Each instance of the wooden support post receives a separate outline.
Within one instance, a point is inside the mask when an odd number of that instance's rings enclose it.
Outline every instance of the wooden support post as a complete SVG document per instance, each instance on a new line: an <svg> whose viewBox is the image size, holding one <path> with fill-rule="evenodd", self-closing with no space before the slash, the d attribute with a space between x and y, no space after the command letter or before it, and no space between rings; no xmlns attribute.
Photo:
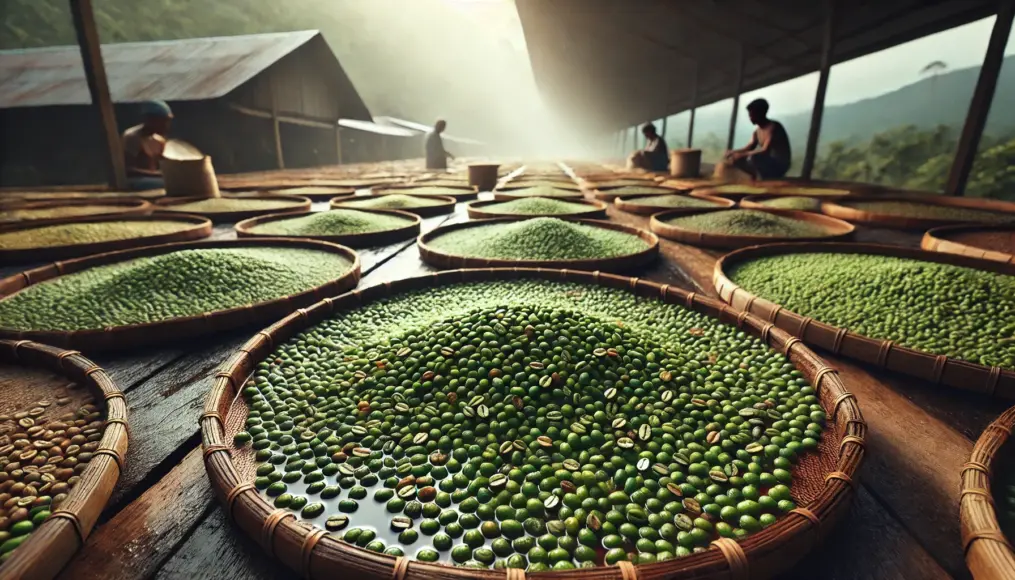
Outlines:
<svg viewBox="0 0 1015 580"><path fill-rule="evenodd" d="M668 121L668 116L664 116L662 120L661 135L663 142L667 141L666 140L667 129Z"/></svg>
<svg viewBox="0 0 1015 580"><path fill-rule="evenodd" d="M99 111L109 156L107 169L111 186L118 191L127 189L126 165L105 69L102 57L99 38L93 12L91 0L70 0L70 5L83 65L92 103Z"/></svg>
<svg viewBox="0 0 1015 580"><path fill-rule="evenodd" d="M825 22L820 72L812 113L801 174L802 179L811 180L822 123L824 107L834 47L834 42L836 11L836 0L825 0Z"/></svg>
<svg viewBox="0 0 1015 580"><path fill-rule="evenodd" d="M726 150L730 150L734 148L735 133L739 107L740 97L743 86L746 52L742 43L739 48L739 61L737 70L736 87L736 91L734 97L729 129Z"/></svg>
<svg viewBox="0 0 1015 580"><path fill-rule="evenodd" d="M335 128L336 150L337 164L341 165L343 163L342 154L342 141L341 128L336 120Z"/></svg>
<svg viewBox="0 0 1015 580"><path fill-rule="evenodd" d="M278 113L277 101L274 78L272 78L270 83L271 97L271 118L273 126L273 137L275 148L277 165L279 169L284 169L285 167L280 131L280 123Z"/></svg>
<svg viewBox="0 0 1015 580"><path fill-rule="evenodd" d="M699 76L700 64L695 60L694 71L692 79L691 104L687 140L687 148L691 148L692 146L698 96Z"/></svg>
<svg viewBox="0 0 1015 580"><path fill-rule="evenodd" d="M949 175L945 191L946 195L962 195L972 169L979 144L993 99L998 78L1004 58L1004 52L1015 15L1015 0L999 0L999 8L983 63L969 108L956 153Z"/></svg>

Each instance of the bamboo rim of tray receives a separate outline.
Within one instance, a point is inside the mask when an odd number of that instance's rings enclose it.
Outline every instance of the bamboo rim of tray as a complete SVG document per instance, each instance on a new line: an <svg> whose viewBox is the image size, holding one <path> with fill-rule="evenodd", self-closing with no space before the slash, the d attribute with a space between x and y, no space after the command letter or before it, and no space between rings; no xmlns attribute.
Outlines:
<svg viewBox="0 0 1015 580"><path fill-rule="evenodd" d="M595 272L530 268L452 270L380 284L320 302L291 315L258 333L231 357L216 376L200 421L206 469L216 495L233 521L249 536L258 540L262 548L307 578L322 577L416 580L522 580L532 578L622 580L656 580L678 578L713 579L766 579L793 567L847 512L858 482L858 471L864 456L867 427L854 396L846 390L836 371L798 340L757 317L737 311L710 297L645 280ZM376 553L339 541L320 529L301 522L268 504L249 481L242 481L231 458L232 436L224 431L229 412L239 395L239 389L256 366L280 344L307 328L338 313L402 292L462 282L520 279L524 278L569 281L612 287L683 306L744 330L787 356L814 386L820 402L829 415L829 427L823 437L833 438L832 443L819 449L819 455L835 462L835 470L810 479L823 479L822 488L810 504L793 510L771 526L740 541L718 540L705 552L654 564L605 566L581 570L527 574L520 570L487 570L459 568Z"/></svg>
<svg viewBox="0 0 1015 580"><path fill-rule="evenodd" d="M668 206L656 206L645 204L632 203L632 200L643 199L655 197L662 195L683 195L674 190L673 193L637 195L625 197L615 197L613 202L618 210L638 215L650 215L662 212L666 212L676 215L676 212L682 212L700 210L713 208L691 207L684 208ZM718 208L733 208L738 204L734 201L725 198L700 196L695 199L700 199L714 204Z"/></svg>
<svg viewBox="0 0 1015 580"><path fill-rule="evenodd" d="M321 212L308 211L296 213L281 213L265 215L247 219L235 224L234 229L238 238L275 238L282 237L294 239L317 240L339 244L353 248L361 248L386 245L411 239L418 235L420 230L421 218L415 214L399 210L362 209L357 208L338 208L343 210L395 217L407 220L407 224L400 227L363 233L328 235L286 235L259 233L252 228L266 223L298 218Z"/></svg>
<svg viewBox="0 0 1015 580"><path fill-rule="evenodd" d="M610 187L604 190L592 188L586 190L591 194L594 199L610 202L626 197L651 196L657 195L680 194L679 190L661 185L655 184L650 184L646 185ZM652 189L658 190L652 193L625 193L616 191L626 187L634 187Z"/></svg>
<svg viewBox="0 0 1015 580"><path fill-rule="evenodd" d="M731 185L725 180L713 177L701 176L697 177L682 178L672 177L665 179L660 185L678 190L682 192L688 193L696 189L715 187L723 185Z"/></svg>
<svg viewBox="0 0 1015 580"><path fill-rule="evenodd" d="M775 199L788 198L793 199L810 197L805 195L772 193L754 195L745 197L739 200L739 207L747 209L788 209L786 208L781 208L765 205L763 202ZM818 201L818 206L812 210L793 210L796 211L805 211L813 213L821 213L820 206L822 202L820 198L816 197L809 198L814 199Z"/></svg>
<svg viewBox="0 0 1015 580"><path fill-rule="evenodd" d="M1015 267L1007 264L955 255L887 245L844 243L778 243L747 248L731 252L716 262L713 274L713 283L720 297L735 308L754 314L791 333L810 345L830 351L834 354L872 364L885 369L925 380L937 385L944 385L1003 399L1015 399L1015 371L998 367L989 367L972 362L900 346L889 340L875 339L795 313L762 297L756 296L735 284L726 274L730 266L762 257L802 253L828 253L867 254L898 257L971 268L1015 276Z"/></svg>
<svg viewBox="0 0 1015 580"><path fill-rule="evenodd" d="M453 196L408 194L400 193L382 193L369 196L361 196L350 194L332 198L329 203L330 209L374 209L372 208L365 208L349 205L345 202L372 198L385 195L406 195L410 197L440 202L432 205L410 208L401 208L397 211L407 212L425 218L449 213L454 211L457 201Z"/></svg>
<svg viewBox="0 0 1015 580"><path fill-rule="evenodd" d="M112 206L120 208L104 210L97 213L76 215L14 220L10 221L0 221L3 225L76 217L98 217L132 215L145 215L152 212L154 208L152 203L143 199L115 197L103 199L77 199L15 202L3 205L0 209L5 210L24 210L47 209L66 207L99 206Z"/></svg>
<svg viewBox="0 0 1015 580"><path fill-rule="evenodd" d="M581 186L572 181L554 180L537 180L525 181L511 180L495 188L495 192L506 192L515 191L543 186L548 186L557 189L572 191L581 191Z"/></svg>
<svg viewBox="0 0 1015 580"><path fill-rule="evenodd" d="M313 202L328 201L335 197L355 193L357 188L351 187L342 187L315 185L302 186L287 188L268 189L266 193L272 195L283 195L303 197L309 199Z"/></svg>
<svg viewBox="0 0 1015 580"><path fill-rule="evenodd" d="M827 215L852 222L899 229L926 229L950 225L966 225L970 224L993 225L986 222L978 222L974 220L965 220L901 216L856 209L846 204L851 202L866 201L895 201L914 202L928 205L983 210L1009 214L1011 220L1015 220L1015 203L979 198L949 197L939 196L915 199L911 196L872 195L868 196L851 196L846 203L822 202L821 211Z"/></svg>
<svg viewBox="0 0 1015 580"><path fill-rule="evenodd" d="M416 195L423 195L435 197L451 197L458 201L466 201L476 199L479 192L473 187L462 187L430 186L417 184L413 185L407 185L375 187L370 189L371 195L405 194ZM409 190L422 188L423 187L438 187L444 189L451 190L438 194L413 194Z"/></svg>
<svg viewBox="0 0 1015 580"><path fill-rule="evenodd" d="M211 220L199 216L177 213L155 213L146 215L108 216L104 217L80 216L71 218L48 220L34 220L27 223L15 222L11 225L0 225L0 233L10 233L35 229L48 226L85 223L169 221L190 224L188 228L164 234L146 235L108 241L27 248L7 249L0 248L0 262L11 264L64 259L125 249L141 246L180 242L202 239L211 236L213 228Z"/></svg>
<svg viewBox="0 0 1015 580"><path fill-rule="evenodd" d="M976 442L970 458L961 470L960 519L962 545L967 565L976 580L1009 579L1015 577L1015 552L1010 542L1001 529L995 509L991 481L1001 455L1001 451L1010 438L1015 424L1015 406L1003 413L984 430Z"/></svg>
<svg viewBox="0 0 1015 580"><path fill-rule="evenodd" d="M111 495L122 472L128 447L127 406L124 396L106 371L76 351L70 351L26 340L17 341L0 339L0 363L44 369L60 375L95 392L104 400L105 424L98 448L63 502L0 567L0 576L7 578L53 578L85 543Z"/></svg>
<svg viewBox="0 0 1015 580"><path fill-rule="evenodd" d="M203 201L210 198L192 197L181 197L163 198L154 202L158 211L182 213L197 215L211 219L213 223L231 223L268 214L303 212L311 209L312 202L309 198L292 195L250 195L236 194L221 197L228 199L241 200L274 200L288 202L289 206L271 208L219 211L202 211L174 209L175 206L194 202Z"/></svg>
<svg viewBox="0 0 1015 580"><path fill-rule="evenodd" d="M804 211L765 208L752 210L781 216L821 226L828 231L828 235L790 238L773 236L737 235L729 234L704 232L681 227L666 223L666 219L695 215L728 211L741 211L735 208L719 208L669 211L653 214L650 218L650 228L653 232L666 239L698 246L728 249L733 249L763 244L792 241L801 242L815 242L841 240L851 237L856 228L850 223L823 215Z"/></svg>
<svg viewBox="0 0 1015 580"><path fill-rule="evenodd" d="M1015 233L1015 224L989 225L978 225L966 225L944 226L926 231L921 241L921 248L925 250L962 255L974 258L990 260L1015 264L1015 255L952 240L947 237L952 234L989 231L1003 231Z"/></svg>
<svg viewBox="0 0 1015 580"><path fill-rule="evenodd" d="M527 268L560 268L595 271L620 272L633 270L652 262L657 258L659 250L659 239L654 233L630 226L598 220L559 218L568 222L617 231L638 237L648 244L647 248L631 254L606 258L566 260L520 260L474 257L449 254L434 249L427 243L439 236L455 230L524 221L531 218L514 218L494 218L463 222L440 226L419 236L417 244L422 261L432 266L443 269L476 268L500 268L504 267Z"/></svg>
<svg viewBox="0 0 1015 580"><path fill-rule="evenodd" d="M518 193L530 188L522 188L513 190L498 190L494 192L493 200L500 202L539 197L559 200L572 201L584 199L585 195L581 190L563 189L553 188L562 193L551 195L527 195Z"/></svg>
<svg viewBox="0 0 1015 580"><path fill-rule="evenodd" d="M606 213L607 203L596 200L587 200L579 198L573 199L545 198L537 196L526 196L518 198L513 198L509 200L499 200L473 201L466 204L468 216L473 219L505 218L516 219L521 219L543 217L601 219L606 219ZM571 213L561 214L522 214L504 213L486 210L483 208L520 199L540 199L564 201L588 206L588 209Z"/></svg>
<svg viewBox="0 0 1015 580"><path fill-rule="evenodd" d="M341 255L350 262L350 269L338 278L302 292L259 303L155 322L70 331L52 330L16 330L0 326L0 339L29 340L70 348L78 348L93 352L136 348L191 338L268 322L328 296L333 296L354 288L359 283L361 266L358 254L345 246L320 241L285 238L258 238L241 240L207 240L154 245L102 253L49 264L0 279L0 301L29 286L93 267L188 249L247 247L279 247L313 249Z"/></svg>
<svg viewBox="0 0 1015 580"><path fill-rule="evenodd" d="M722 197L739 201L752 196L767 195L810 197L821 199L836 199L846 197L852 199L856 197L848 190L842 189L818 187L810 188L819 191L815 193L796 193L790 190L795 189L804 189L805 185L788 185L778 186L768 182L763 182L759 185L753 184L725 184L708 187L694 188L689 195L700 197L705 196Z"/></svg>

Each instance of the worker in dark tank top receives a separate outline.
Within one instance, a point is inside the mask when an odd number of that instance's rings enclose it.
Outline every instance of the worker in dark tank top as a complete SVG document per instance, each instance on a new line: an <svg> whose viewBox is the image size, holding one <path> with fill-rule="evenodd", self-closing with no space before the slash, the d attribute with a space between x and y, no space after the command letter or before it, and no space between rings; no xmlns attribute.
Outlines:
<svg viewBox="0 0 1015 580"><path fill-rule="evenodd" d="M454 159L454 156L445 150L441 135L446 128L446 122L443 120L438 120L435 124L433 130L426 135L425 149L426 161L426 168L430 169L447 170L447 158Z"/></svg>
<svg viewBox="0 0 1015 580"><path fill-rule="evenodd" d="M646 145L643 149L632 154L629 160L629 165L633 168L638 168L650 171L665 172L669 171L669 155L668 148L663 138L658 135L656 128L651 122L642 127L642 132L646 139Z"/></svg>
<svg viewBox="0 0 1015 580"><path fill-rule="evenodd" d="M747 105L747 112L752 123L757 126L748 145L743 148L727 152L726 161L735 167L750 174L757 180L776 179L784 177L790 166L792 158L789 138L782 124L767 117L769 103L763 99L758 99Z"/></svg>

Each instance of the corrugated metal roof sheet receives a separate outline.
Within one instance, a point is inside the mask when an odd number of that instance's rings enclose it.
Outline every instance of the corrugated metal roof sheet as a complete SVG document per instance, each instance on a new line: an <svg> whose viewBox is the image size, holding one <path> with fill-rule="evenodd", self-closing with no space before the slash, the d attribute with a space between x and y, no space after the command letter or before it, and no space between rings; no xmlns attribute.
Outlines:
<svg viewBox="0 0 1015 580"><path fill-rule="evenodd" d="M112 97L115 102L136 102L150 99L175 100L200 100L217 98L225 95L318 35L319 31L305 31L147 42L105 44L101 46ZM54 105L78 105L91 103L78 46L59 46L36 49L0 51L0 108Z"/></svg>

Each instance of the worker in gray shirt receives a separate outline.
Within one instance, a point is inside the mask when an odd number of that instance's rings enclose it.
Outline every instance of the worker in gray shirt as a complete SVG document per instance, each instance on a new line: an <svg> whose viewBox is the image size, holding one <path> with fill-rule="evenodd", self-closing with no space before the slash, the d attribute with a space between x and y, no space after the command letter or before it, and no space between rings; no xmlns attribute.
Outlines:
<svg viewBox="0 0 1015 580"><path fill-rule="evenodd" d="M454 159L454 156L445 150L441 135L444 131L447 123L443 120L438 120L435 124L433 130L426 135L425 149L426 161L426 169L447 170L447 158Z"/></svg>

